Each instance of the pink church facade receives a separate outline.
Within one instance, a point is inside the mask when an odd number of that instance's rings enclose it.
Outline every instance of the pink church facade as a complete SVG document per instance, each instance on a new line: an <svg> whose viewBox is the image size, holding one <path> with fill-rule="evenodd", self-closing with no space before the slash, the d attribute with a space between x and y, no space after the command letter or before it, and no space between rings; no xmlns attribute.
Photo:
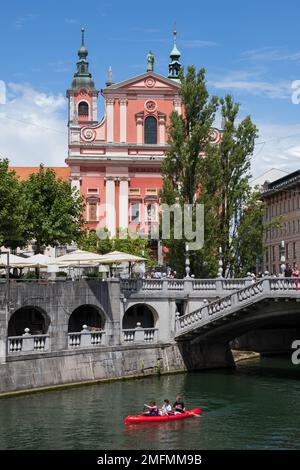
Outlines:
<svg viewBox="0 0 300 470"><path fill-rule="evenodd" d="M79 59L71 88L67 92L69 103L69 135L67 164L70 169L71 185L80 191L86 202L85 219L89 229L94 230L98 227L107 228L112 237L116 235L119 229L127 229L132 227L143 236L159 224L159 192L162 186L161 164L168 149L168 129L170 113L174 110L181 114L183 110L179 92L180 86L178 75L181 66L179 62L180 54L176 46L176 33L175 33L168 78L154 72L154 58L151 52L147 55L148 63L146 72L114 85L110 71L106 87L101 92L101 97L105 102L105 113L103 118L98 121L98 108L99 92L96 88L88 69L87 52L82 37L82 45L78 52ZM211 139L217 143L220 138L220 132L215 129Z"/></svg>

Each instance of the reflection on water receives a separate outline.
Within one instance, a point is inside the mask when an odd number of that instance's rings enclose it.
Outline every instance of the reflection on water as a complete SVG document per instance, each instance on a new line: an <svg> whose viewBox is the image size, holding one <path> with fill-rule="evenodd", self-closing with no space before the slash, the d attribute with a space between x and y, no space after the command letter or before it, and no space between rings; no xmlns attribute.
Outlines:
<svg viewBox="0 0 300 470"><path fill-rule="evenodd" d="M235 370L206 371L101 384L78 388L56 391L0 400L0 424L3 431L0 435L0 449L194 449L279 448L292 449L300 448L300 366L293 366L288 359L268 359L244 363ZM124 426L124 418L129 414L140 414L144 403L156 399L160 405L166 397L172 402L177 394L182 394L187 408L201 407L203 413L202 417L175 421Z"/></svg>

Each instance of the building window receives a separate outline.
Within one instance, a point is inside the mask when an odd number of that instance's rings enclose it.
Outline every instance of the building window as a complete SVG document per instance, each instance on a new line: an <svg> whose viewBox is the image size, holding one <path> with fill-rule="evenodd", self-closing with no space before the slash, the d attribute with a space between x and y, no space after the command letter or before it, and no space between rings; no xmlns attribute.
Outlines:
<svg viewBox="0 0 300 470"><path fill-rule="evenodd" d="M145 120L144 125L144 143L147 144L157 144L157 123L156 119L152 116L148 116Z"/></svg>
<svg viewBox="0 0 300 470"><path fill-rule="evenodd" d="M97 203L91 203L91 201L88 205L88 221L97 221Z"/></svg>
<svg viewBox="0 0 300 470"><path fill-rule="evenodd" d="M88 103L84 102L80 102L78 106L78 116L85 116L85 117L89 115L89 107Z"/></svg>
<svg viewBox="0 0 300 470"><path fill-rule="evenodd" d="M289 245L290 244L286 243L286 258L288 261L289 257Z"/></svg>
<svg viewBox="0 0 300 470"><path fill-rule="evenodd" d="M293 259L296 259L296 242L294 242L293 245Z"/></svg>
<svg viewBox="0 0 300 470"><path fill-rule="evenodd" d="M139 203L137 202L133 202L135 203L131 203L131 221L133 224L137 224L139 223L140 215Z"/></svg>
<svg viewBox="0 0 300 470"><path fill-rule="evenodd" d="M98 194L99 192L98 188L88 188L87 191L88 193L93 194Z"/></svg>

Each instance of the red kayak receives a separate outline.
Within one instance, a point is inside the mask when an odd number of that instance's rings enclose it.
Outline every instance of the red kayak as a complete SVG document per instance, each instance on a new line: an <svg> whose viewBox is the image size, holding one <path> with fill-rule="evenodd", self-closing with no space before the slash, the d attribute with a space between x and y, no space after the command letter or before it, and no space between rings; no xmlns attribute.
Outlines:
<svg viewBox="0 0 300 470"><path fill-rule="evenodd" d="M200 409L196 408L195 409L187 411L183 413L173 414L160 416L160 415L156 416L152 416L138 415L139 416L130 415L125 418L125 424L134 424L152 422L157 422L175 420L193 417L194 416L199 416L203 413Z"/></svg>

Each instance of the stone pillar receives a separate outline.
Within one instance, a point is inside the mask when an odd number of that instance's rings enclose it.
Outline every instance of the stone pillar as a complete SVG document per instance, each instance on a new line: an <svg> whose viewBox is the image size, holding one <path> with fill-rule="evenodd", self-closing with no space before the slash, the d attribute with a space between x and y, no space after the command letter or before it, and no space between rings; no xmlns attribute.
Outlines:
<svg viewBox="0 0 300 470"><path fill-rule="evenodd" d="M107 177L106 180L106 206L105 210L106 214L106 226L110 233L110 236L113 237L116 235L116 222L115 199L115 178L113 177Z"/></svg>
<svg viewBox="0 0 300 470"><path fill-rule="evenodd" d="M140 113L136 114L136 118L137 136L137 144L142 144L143 142L143 113Z"/></svg>
<svg viewBox="0 0 300 470"><path fill-rule="evenodd" d="M160 112L158 116L159 130L159 143L162 145L166 144L165 143L165 133L166 115L164 114L160 114Z"/></svg>
<svg viewBox="0 0 300 470"><path fill-rule="evenodd" d="M181 101L179 97L176 97L174 101L175 112L176 110L180 116L181 114Z"/></svg>
<svg viewBox="0 0 300 470"><path fill-rule="evenodd" d="M120 107L120 143L126 143L127 139L127 99L125 98L121 98L119 99Z"/></svg>
<svg viewBox="0 0 300 470"><path fill-rule="evenodd" d="M4 304L4 302L3 301L3 305L1 305L1 298L0 303L0 364L4 364L6 361L6 351L7 331L7 308Z"/></svg>
<svg viewBox="0 0 300 470"><path fill-rule="evenodd" d="M111 99L106 99L106 111L107 129L107 142L114 142L114 100L113 98Z"/></svg>
<svg viewBox="0 0 300 470"><path fill-rule="evenodd" d="M126 177L121 177L120 179L119 194L119 225L120 229L127 229L128 227L128 178Z"/></svg>
<svg viewBox="0 0 300 470"><path fill-rule="evenodd" d="M76 176L74 177L71 176L71 188L72 190L75 189L80 193L80 178Z"/></svg>

